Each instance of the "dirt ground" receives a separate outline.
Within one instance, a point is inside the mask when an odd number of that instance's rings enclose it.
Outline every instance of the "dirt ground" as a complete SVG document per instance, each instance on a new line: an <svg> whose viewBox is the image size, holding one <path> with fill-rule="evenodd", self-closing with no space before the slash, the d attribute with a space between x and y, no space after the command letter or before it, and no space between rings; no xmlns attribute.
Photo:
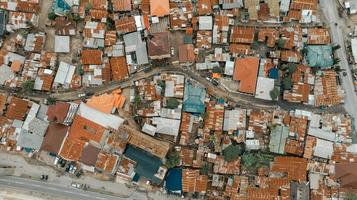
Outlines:
<svg viewBox="0 0 357 200"><path fill-rule="evenodd" d="M7 189L1 188L0 191L0 200L60 200L64 199L62 198L55 197L40 193L36 193L32 192L13 190L6 188Z"/></svg>

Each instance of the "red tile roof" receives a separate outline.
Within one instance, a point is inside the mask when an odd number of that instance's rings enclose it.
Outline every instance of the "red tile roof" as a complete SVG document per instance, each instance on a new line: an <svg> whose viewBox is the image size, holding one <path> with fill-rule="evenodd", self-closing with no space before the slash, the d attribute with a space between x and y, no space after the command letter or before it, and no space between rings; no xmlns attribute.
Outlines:
<svg viewBox="0 0 357 200"><path fill-rule="evenodd" d="M153 16L163 17L164 16L169 15L169 0L150 0L150 14Z"/></svg>
<svg viewBox="0 0 357 200"><path fill-rule="evenodd" d="M128 77L129 73L128 74L128 69L125 57L124 56L122 57L114 57L110 58L111 71L112 79L112 80L117 81L121 80Z"/></svg>
<svg viewBox="0 0 357 200"><path fill-rule="evenodd" d="M70 104L63 102L56 102L56 104L54 105L50 105L48 108L47 114L48 116L48 120L51 121L55 122L64 123L64 121L67 115L70 105Z"/></svg>
<svg viewBox="0 0 357 200"><path fill-rule="evenodd" d="M287 177L291 182L292 180L301 182L302 181L306 181L307 177L306 178L307 164L307 160L303 158L295 157L288 157L278 156L277 158L276 156L272 165L271 170L273 172L283 173L287 173Z"/></svg>
<svg viewBox="0 0 357 200"><path fill-rule="evenodd" d="M14 119L20 120L24 120L28 109L29 103L28 101L13 96L7 110L6 117L13 120Z"/></svg>
<svg viewBox="0 0 357 200"><path fill-rule="evenodd" d="M100 153L99 153L97 161L95 167L104 171L108 173L112 173L118 162L118 156L115 155L102 152Z"/></svg>
<svg viewBox="0 0 357 200"><path fill-rule="evenodd" d="M60 151L59 155L63 158L70 161L77 161L80 159L84 146L85 142L81 141L82 140L71 139L67 137Z"/></svg>
<svg viewBox="0 0 357 200"><path fill-rule="evenodd" d="M98 65L102 64L102 51L98 50L82 50L81 55L81 63L84 65Z"/></svg>
<svg viewBox="0 0 357 200"><path fill-rule="evenodd" d="M230 42L235 43L245 43L249 44L253 43L255 36L255 29L252 27L234 26L231 30Z"/></svg>
<svg viewBox="0 0 357 200"><path fill-rule="evenodd" d="M130 16L124 16L115 21L115 27L118 32L123 33L128 33L136 31L136 25L134 17Z"/></svg>
<svg viewBox="0 0 357 200"><path fill-rule="evenodd" d="M130 11L132 10L131 5L131 0L112 0L113 8L113 9L115 12L120 11Z"/></svg>
<svg viewBox="0 0 357 200"><path fill-rule="evenodd" d="M55 123L51 123L48 128L45 135L41 148L41 150L49 152L56 154L58 154L60 150L61 146L64 141L65 137L66 137L67 133L69 127L67 126Z"/></svg>
<svg viewBox="0 0 357 200"><path fill-rule="evenodd" d="M183 192L196 192L205 193L207 189L207 187L208 177L205 175L201 175L199 174L199 170L187 169L183 169L182 176L182 188Z"/></svg>
<svg viewBox="0 0 357 200"><path fill-rule="evenodd" d="M105 128L100 125L85 118L79 115L76 115L74 119L73 123L70 129L68 137L71 139L77 139L85 142L94 141L100 143L102 137L105 130Z"/></svg>

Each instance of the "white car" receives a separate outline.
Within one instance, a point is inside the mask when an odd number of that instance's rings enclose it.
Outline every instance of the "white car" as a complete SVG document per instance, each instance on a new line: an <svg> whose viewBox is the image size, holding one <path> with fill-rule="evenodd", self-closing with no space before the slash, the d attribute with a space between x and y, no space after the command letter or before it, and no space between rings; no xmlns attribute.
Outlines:
<svg viewBox="0 0 357 200"><path fill-rule="evenodd" d="M171 55L175 55L175 51L174 47L171 47Z"/></svg>
<svg viewBox="0 0 357 200"><path fill-rule="evenodd" d="M70 185L75 188L80 188L81 184L77 183L74 183L74 182Z"/></svg>
<svg viewBox="0 0 357 200"><path fill-rule="evenodd" d="M77 97L81 98L86 96L86 94L84 93L82 93L77 95L79 96Z"/></svg>

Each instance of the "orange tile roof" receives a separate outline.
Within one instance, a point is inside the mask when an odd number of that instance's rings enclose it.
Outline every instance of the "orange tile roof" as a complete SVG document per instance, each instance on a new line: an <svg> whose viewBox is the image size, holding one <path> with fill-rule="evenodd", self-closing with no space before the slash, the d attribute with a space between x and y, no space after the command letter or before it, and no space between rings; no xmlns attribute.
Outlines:
<svg viewBox="0 0 357 200"><path fill-rule="evenodd" d="M315 106L321 106L336 105L342 103L343 99L343 97L339 95L339 93L337 83L337 75L335 71L330 70L328 71L324 71L324 73L323 77L320 77L316 80L315 85ZM316 92L316 88L321 89L322 86L322 93L318 93Z"/></svg>
<svg viewBox="0 0 357 200"><path fill-rule="evenodd" d="M261 42L267 42L267 46L270 47L274 47L277 40L278 40L279 36L279 31L275 29L271 28L267 28L265 29L260 29L258 33L258 41Z"/></svg>
<svg viewBox="0 0 357 200"><path fill-rule="evenodd" d="M112 79L111 78L111 68L110 63L105 63L103 68L102 69L102 78L104 82L104 84L105 84L109 83Z"/></svg>
<svg viewBox="0 0 357 200"><path fill-rule="evenodd" d="M199 174L199 170L187 169L183 169L182 176L182 188L183 192L196 192L205 193L207 189L207 187L208 177L205 175L201 175Z"/></svg>
<svg viewBox="0 0 357 200"><path fill-rule="evenodd" d="M289 127L289 131L293 133L297 134L297 138L299 141L303 141L305 140L305 136L308 128L308 119L306 118L291 117L291 119Z"/></svg>
<svg viewBox="0 0 357 200"><path fill-rule="evenodd" d="M67 137L63 145L59 154L61 157L67 160L72 161L77 161L80 159L84 146L85 142L80 140L72 139Z"/></svg>
<svg viewBox="0 0 357 200"><path fill-rule="evenodd" d="M234 71L233 80L240 81L239 91L242 92L251 94L255 94L257 77L258 73L259 65L259 58L253 57L249 57L245 58L237 58L235 62L235 67Z"/></svg>
<svg viewBox="0 0 357 200"><path fill-rule="evenodd" d="M81 63L84 65L98 65L102 64L102 51L98 50L91 50L85 49L87 50L82 50L81 55Z"/></svg>
<svg viewBox="0 0 357 200"><path fill-rule="evenodd" d="M4 110L6 105L7 99L8 96L5 94L1 94L0 92L0 117L3 113L3 109Z"/></svg>
<svg viewBox="0 0 357 200"><path fill-rule="evenodd" d="M112 113L113 109L119 109L123 107L126 99L125 100L125 96L120 95L120 93L114 91L113 93L109 94L104 94L97 96L93 96L89 99L88 99L86 104L95 109L108 114Z"/></svg>
<svg viewBox="0 0 357 200"><path fill-rule="evenodd" d="M79 115L74 116L74 120L69 132L68 138L72 140L80 140L85 142L94 141L100 143L101 140L103 136L105 129L105 128L100 125L85 118Z"/></svg>
<svg viewBox="0 0 357 200"><path fill-rule="evenodd" d="M309 28L308 31L307 36L308 34L308 39L307 43L310 44L330 44L331 42L330 34L329 33L328 29L322 28Z"/></svg>
<svg viewBox="0 0 357 200"><path fill-rule="evenodd" d="M181 147L180 156L182 164L182 166L192 166L193 164L193 160L195 156L195 154L194 150L187 148L183 147L182 149Z"/></svg>
<svg viewBox="0 0 357 200"><path fill-rule="evenodd" d="M229 47L230 51L230 53L237 54L246 55L250 55L252 53L251 46L252 45L246 44L237 44L231 43Z"/></svg>
<svg viewBox="0 0 357 200"><path fill-rule="evenodd" d="M89 16L91 16L91 18L97 20L101 20L107 18L108 14L108 11L104 10L91 9L89 12Z"/></svg>
<svg viewBox="0 0 357 200"><path fill-rule="evenodd" d="M211 14L212 12L212 8L211 1L209 0L198 0L197 6L198 14L200 15L204 15Z"/></svg>
<svg viewBox="0 0 357 200"><path fill-rule="evenodd" d="M113 154L109 154L104 152L100 152L102 153L99 153L97 161L95 167L104 171L108 173L112 173L114 169L118 162L118 156L117 156Z"/></svg>
<svg viewBox="0 0 357 200"><path fill-rule="evenodd" d="M23 63L17 60L16 60L12 62L11 66L11 70L15 72L19 72L22 68Z"/></svg>
<svg viewBox="0 0 357 200"><path fill-rule="evenodd" d="M113 8L113 9L115 12L120 11L130 11L132 10L131 5L131 0L112 0Z"/></svg>
<svg viewBox="0 0 357 200"><path fill-rule="evenodd" d="M231 30L230 42L235 43L244 43L249 44L253 43L255 36L255 29L252 27L234 26Z"/></svg>
<svg viewBox="0 0 357 200"><path fill-rule="evenodd" d="M6 115L6 117L13 120L15 119L20 120L24 120L28 109L29 103L28 101L13 96L12 98L11 96L11 101L9 104L8 109Z"/></svg>
<svg viewBox="0 0 357 200"><path fill-rule="evenodd" d="M285 145L285 152L289 154L297 155L298 156L302 156L304 152L304 142L288 138Z"/></svg>
<svg viewBox="0 0 357 200"><path fill-rule="evenodd" d="M307 161L306 159L297 157L287 157L279 156L274 158L274 161L271 167L271 171L274 172L283 173L287 173L287 177L291 182L292 180L301 182L302 181L306 181Z"/></svg>
<svg viewBox="0 0 357 200"><path fill-rule="evenodd" d="M265 189L259 188L255 188L249 187L247 190L247 197L248 199L257 200L275 200L279 195L279 190L275 188L269 188Z"/></svg>
<svg viewBox="0 0 357 200"><path fill-rule="evenodd" d="M190 135L189 130L190 122L192 114L184 112L182 114L180 129L180 136L181 134L180 140L180 144L183 145L187 145L189 143Z"/></svg>
<svg viewBox="0 0 357 200"><path fill-rule="evenodd" d="M136 25L134 17L130 16L125 16L121 18L120 18L117 20L115 20L115 26L117 31L121 33L128 33L136 31Z"/></svg>
<svg viewBox="0 0 357 200"><path fill-rule="evenodd" d="M127 78L129 76L127 62L126 64L126 59L123 55L122 57L114 57L110 58L110 59L111 70L112 80L117 81Z"/></svg>
<svg viewBox="0 0 357 200"><path fill-rule="evenodd" d="M290 7L290 9L301 10L317 10L318 2L318 0L292 0Z"/></svg>
<svg viewBox="0 0 357 200"><path fill-rule="evenodd" d="M55 105L51 105L49 106L47 112L49 122L50 121L56 121L60 123L64 123L64 121L68 113L69 107L70 109L70 105L69 103L61 102L56 102L56 104Z"/></svg>
<svg viewBox="0 0 357 200"><path fill-rule="evenodd" d="M111 46L115 44L117 40L116 31L107 31L105 35L105 46Z"/></svg>
<svg viewBox="0 0 357 200"><path fill-rule="evenodd" d="M184 63L187 62L193 62L195 61L195 57L193 44L184 44L179 46L179 61Z"/></svg>
<svg viewBox="0 0 357 200"><path fill-rule="evenodd" d="M169 0L150 0L150 14L153 16L163 17L164 16L169 15Z"/></svg>
<svg viewBox="0 0 357 200"><path fill-rule="evenodd" d="M304 154L303 156L304 158L311 159L313 155L313 150L316 144L316 138L311 136L307 136L305 144Z"/></svg>

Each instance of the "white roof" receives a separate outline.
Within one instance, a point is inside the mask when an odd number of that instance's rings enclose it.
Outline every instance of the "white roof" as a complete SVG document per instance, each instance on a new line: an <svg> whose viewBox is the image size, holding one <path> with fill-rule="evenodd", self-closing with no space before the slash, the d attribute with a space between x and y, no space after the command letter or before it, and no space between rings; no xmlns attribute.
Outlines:
<svg viewBox="0 0 357 200"><path fill-rule="evenodd" d="M270 90L271 92L274 88L274 79L262 77L258 77L256 89L256 92L255 97L259 99L269 100L273 100L272 99L270 95Z"/></svg>
<svg viewBox="0 0 357 200"><path fill-rule="evenodd" d="M212 30L213 24L212 16L199 16L199 30Z"/></svg>
<svg viewBox="0 0 357 200"><path fill-rule="evenodd" d="M70 36L55 36L55 52L60 53L69 53L70 51Z"/></svg>
<svg viewBox="0 0 357 200"><path fill-rule="evenodd" d="M310 189L318 190L319 188L319 182L321 178L320 174L315 173L311 172L309 173Z"/></svg>
<svg viewBox="0 0 357 200"><path fill-rule="evenodd" d="M336 138L336 134L329 130L322 129L309 127L308 134L309 135L326 140L328 141L335 142Z"/></svg>
<svg viewBox="0 0 357 200"><path fill-rule="evenodd" d="M70 84L75 71L75 66L69 64L64 62L60 62L60 63L56 76L54 80L54 83L63 84Z"/></svg>
<svg viewBox="0 0 357 200"><path fill-rule="evenodd" d="M34 103L33 102L30 110L25 120L22 128L26 130L29 130L29 124L36 116L39 110L40 106L39 104Z"/></svg>
<svg viewBox="0 0 357 200"><path fill-rule="evenodd" d="M232 76L234 71L234 62L232 61L226 61L225 66L224 74L227 75Z"/></svg>
<svg viewBox="0 0 357 200"><path fill-rule="evenodd" d="M316 146L315 146L313 155L317 157L328 159L330 159L332 155L334 150L333 149L333 143L329 141L324 140L317 138L316 142Z"/></svg>
<svg viewBox="0 0 357 200"><path fill-rule="evenodd" d="M237 109L233 110L226 110L224 114L224 119L223 130L226 131L232 131L236 130L240 127L245 127L246 120L245 119L241 120L241 115L246 116L246 110L238 109L240 110Z"/></svg>
<svg viewBox="0 0 357 200"><path fill-rule="evenodd" d="M159 117L154 117L153 120L153 124L155 124L157 128L156 133L159 133L168 135L177 136L179 132L180 124L180 120L170 119Z"/></svg>
<svg viewBox="0 0 357 200"><path fill-rule="evenodd" d="M78 110L77 114L81 116L106 128L112 128L117 130L122 124L124 121L123 119L117 116L101 112L97 110L86 105L85 103L81 103Z"/></svg>
<svg viewBox="0 0 357 200"><path fill-rule="evenodd" d="M175 89L174 91L175 87L175 82L173 81L165 81L165 97L174 97Z"/></svg>
<svg viewBox="0 0 357 200"><path fill-rule="evenodd" d="M156 128L156 127L149 124L145 123L143 127L142 126L142 131L145 133L150 134L148 135L154 136L157 129Z"/></svg>
<svg viewBox="0 0 357 200"><path fill-rule="evenodd" d="M352 53L355 61L357 61L357 38L352 38L351 41Z"/></svg>

